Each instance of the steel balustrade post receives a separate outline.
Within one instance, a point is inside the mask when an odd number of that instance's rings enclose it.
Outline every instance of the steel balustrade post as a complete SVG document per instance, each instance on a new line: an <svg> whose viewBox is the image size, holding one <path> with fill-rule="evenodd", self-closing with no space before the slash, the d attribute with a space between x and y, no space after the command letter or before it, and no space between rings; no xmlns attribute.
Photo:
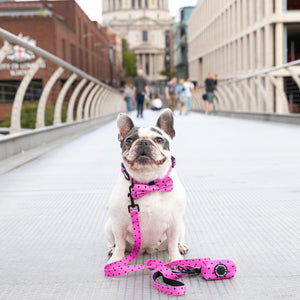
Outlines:
<svg viewBox="0 0 300 300"><path fill-rule="evenodd" d="M90 82L84 90L83 93L82 93L77 106L76 119L77 120L82 120L83 116L83 111L84 103L86 99L88 94L95 84L94 82Z"/></svg>
<svg viewBox="0 0 300 300"><path fill-rule="evenodd" d="M237 83L232 83L232 87L238 96L239 98L239 103L242 105L238 105L238 111L243 111L243 105L244 107L243 101L244 97L239 87L238 88L238 83L236 82Z"/></svg>
<svg viewBox="0 0 300 300"><path fill-rule="evenodd" d="M278 81L272 74L268 73L267 75L273 83L276 89L279 93L280 97L278 98L279 100L278 102L276 97L276 113L287 114L289 113L288 101L285 93L282 87Z"/></svg>
<svg viewBox="0 0 300 300"><path fill-rule="evenodd" d="M224 108L223 109L222 97L218 91L218 90L215 91L216 99L217 99L215 105L215 110L223 110ZM205 110L205 106L203 105L204 106L204 110Z"/></svg>
<svg viewBox="0 0 300 300"><path fill-rule="evenodd" d="M290 68L292 67L288 67L286 68L291 75L294 80L296 83L300 91L300 82L299 73L298 75Z"/></svg>
<svg viewBox="0 0 300 300"><path fill-rule="evenodd" d="M107 104L110 100L110 93L108 90L107 92L104 99L103 100L100 107L100 115L105 115L106 111L105 109Z"/></svg>
<svg viewBox="0 0 300 300"><path fill-rule="evenodd" d="M100 87L91 103L90 108L90 117L95 117L96 115L96 107L98 102L100 98L101 93L103 92L103 88L101 87Z"/></svg>
<svg viewBox="0 0 300 300"><path fill-rule="evenodd" d="M4 45L3 46L0 50L0 63L4 60L10 51L11 51L13 47L14 46L9 43L10 42L4 41Z"/></svg>
<svg viewBox="0 0 300 300"><path fill-rule="evenodd" d="M102 93L101 101L99 101L99 104L97 108L97 112L100 117L102 114L102 109L101 109L108 93L107 89L106 91L104 91L103 95Z"/></svg>
<svg viewBox="0 0 300 300"><path fill-rule="evenodd" d="M233 111L237 111L237 106L234 94L232 92L228 86L227 84L226 86L224 86L225 91L226 91L229 96L229 99L231 99L231 105L232 103L231 107Z"/></svg>
<svg viewBox="0 0 300 300"><path fill-rule="evenodd" d="M227 110L231 109L230 108L229 106L228 108L228 102L229 102L227 98L226 93L221 89L225 86L220 86L222 87L218 87L217 90L216 90L221 97L220 96L220 100L222 103L222 109Z"/></svg>
<svg viewBox="0 0 300 300"><path fill-rule="evenodd" d="M73 92L68 105L67 114L67 122L71 122L74 120L73 116L74 112L74 108L77 97L79 93L85 84L86 84L87 80L86 78L83 78L80 82L76 87Z"/></svg>
<svg viewBox="0 0 300 300"><path fill-rule="evenodd" d="M32 79L41 66L43 66L45 62L43 58L39 57L31 66L24 77L23 78L17 91L13 104L11 116L11 122L10 133L15 133L20 131L21 129L21 112L23 101L27 88L29 85Z"/></svg>
<svg viewBox="0 0 300 300"><path fill-rule="evenodd" d="M59 77L63 74L65 68L59 67L51 76L42 92L42 94L39 100L38 104L37 113L36 124L36 128L46 127L45 126L45 111L48 98L50 92Z"/></svg>
<svg viewBox="0 0 300 300"><path fill-rule="evenodd" d="M243 86L249 97L249 103L246 103L245 104L245 108L247 104L248 110L247 109L244 111L248 111L251 112L255 111L254 107L254 103L256 102L255 96L253 92L245 81L247 80L243 80L241 83L242 87Z"/></svg>
<svg viewBox="0 0 300 300"><path fill-rule="evenodd" d="M90 114L90 106L91 102L93 99L98 90L99 90L100 86L98 85L96 85L92 90L90 93L84 106L84 119L88 119Z"/></svg>
<svg viewBox="0 0 300 300"><path fill-rule="evenodd" d="M95 114L98 116L100 116L100 108L102 101L104 101L106 93L108 92L104 89L101 93L99 97L99 99L96 104L95 109Z"/></svg>
<svg viewBox="0 0 300 300"><path fill-rule="evenodd" d="M65 97L68 91L72 84L76 79L78 77L77 74L73 73L68 79L63 86L60 92L57 100L55 106L54 117L54 121L53 123L54 125L63 123L61 118L63 105L63 104Z"/></svg>
<svg viewBox="0 0 300 300"><path fill-rule="evenodd" d="M257 108L258 106L258 112L264 112L266 107L267 107L267 102L266 104L267 98L268 96L266 91L261 83L261 80L258 80L262 78L260 78L254 78L254 81L263 97L263 101L259 101ZM262 107L262 103L264 104Z"/></svg>

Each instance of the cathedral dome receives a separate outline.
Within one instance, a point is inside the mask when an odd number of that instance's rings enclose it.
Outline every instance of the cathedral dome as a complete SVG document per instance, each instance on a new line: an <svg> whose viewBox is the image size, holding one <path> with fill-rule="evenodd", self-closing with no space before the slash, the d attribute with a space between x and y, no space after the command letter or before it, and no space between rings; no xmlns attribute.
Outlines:
<svg viewBox="0 0 300 300"><path fill-rule="evenodd" d="M168 6L168 0L103 0L103 10L102 8L103 19L105 23L109 24L115 20L139 19L144 16L152 19L156 19L169 20L170 18Z"/></svg>

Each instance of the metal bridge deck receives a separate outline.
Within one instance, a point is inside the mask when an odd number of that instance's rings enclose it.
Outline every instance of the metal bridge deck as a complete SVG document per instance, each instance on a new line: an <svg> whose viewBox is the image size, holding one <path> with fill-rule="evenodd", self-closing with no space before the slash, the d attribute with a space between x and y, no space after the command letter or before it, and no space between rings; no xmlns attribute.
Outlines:
<svg viewBox="0 0 300 300"><path fill-rule="evenodd" d="M177 133L173 145L173 153L177 160L177 169L188 195L188 205L185 217L186 227L186 241L190 248L187 258L197 257L226 258L234 260L237 265L237 275L233 279L207 282L200 277L183 278L188 288L182 299L299 299L300 289L300 221L299 217L300 197L300 129L296 126L223 118L192 113L188 116L176 116L175 123ZM107 260L107 250L102 227L107 219L109 195L119 170L120 154L115 123L110 123L95 131L57 148L29 163L0 176L0 299L8 300L31 299L168 299L174 298L160 293L152 286L149 270L114 278L104 278L103 268ZM145 263L148 258L167 259L167 253L138 256L137 263ZM136 124L152 124L158 115L146 110L144 121L138 120Z"/></svg>

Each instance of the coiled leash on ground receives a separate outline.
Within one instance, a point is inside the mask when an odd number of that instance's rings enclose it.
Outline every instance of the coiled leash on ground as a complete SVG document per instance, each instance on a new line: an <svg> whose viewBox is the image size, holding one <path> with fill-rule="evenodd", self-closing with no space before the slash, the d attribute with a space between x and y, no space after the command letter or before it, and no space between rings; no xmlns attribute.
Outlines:
<svg viewBox="0 0 300 300"><path fill-rule="evenodd" d="M129 256L119 261L108 264L104 267L105 276L110 277L118 276L145 269L156 270L152 275L152 281L157 290L166 294L173 295L184 295L186 289L185 284L177 279L185 275L196 275L201 274L202 277L207 280L212 280L230 278L234 276L236 272L236 266L234 262L230 260L215 260L213 261L207 258L183 259L167 263L159 260L151 259L144 265L128 265L138 256L141 246L141 232L139 218L138 214L139 210L139 206L135 204L131 193L134 183L131 179L124 166L122 166L122 171L126 179L131 182L128 196L130 197L131 203L128 207L131 218L133 228L134 240L133 248ZM165 284L161 284L156 281L160 276ZM172 168L175 164L175 159L171 159L173 160ZM174 266L178 268L173 271Z"/></svg>

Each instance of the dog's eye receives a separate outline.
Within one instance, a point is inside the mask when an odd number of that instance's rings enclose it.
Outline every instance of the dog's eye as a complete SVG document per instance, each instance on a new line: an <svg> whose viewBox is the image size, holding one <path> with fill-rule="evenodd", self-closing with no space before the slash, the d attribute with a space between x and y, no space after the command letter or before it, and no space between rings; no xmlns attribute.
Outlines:
<svg viewBox="0 0 300 300"><path fill-rule="evenodd" d="M127 138L125 142L126 142L127 146L128 145L132 144L133 140L132 138Z"/></svg>
<svg viewBox="0 0 300 300"><path fill-rule="evenodd" d="M153 140L157 143L163 143L164 139L163 141L163 138L159 137L157 137Z"/></svg>

